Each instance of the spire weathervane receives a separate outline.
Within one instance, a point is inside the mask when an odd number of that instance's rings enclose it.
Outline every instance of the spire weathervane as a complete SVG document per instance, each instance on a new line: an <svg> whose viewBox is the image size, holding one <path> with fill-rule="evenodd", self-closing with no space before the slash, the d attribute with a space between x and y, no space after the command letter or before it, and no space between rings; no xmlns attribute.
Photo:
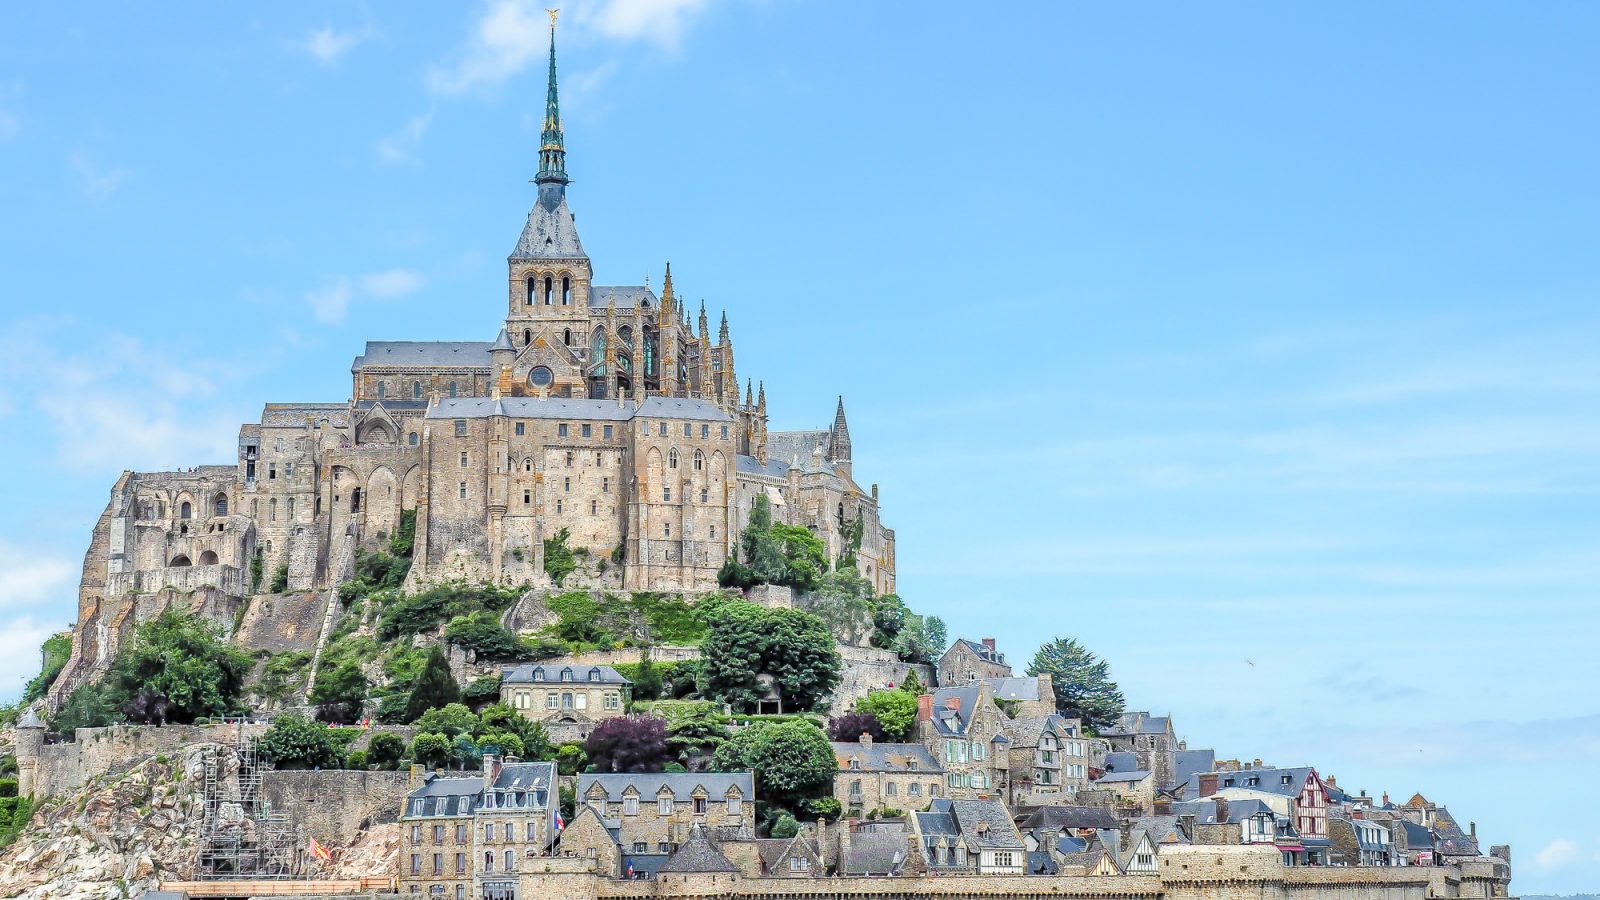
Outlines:
<svg viewBox="0 0 1600 900"><path fill-rule="evenodd" d="M539 171L534 181L541 185L549 184L566 185L569 180L565 171L564 154L564 137L559 109L555 51L555 32L559 8L546 9L550 17L551 30L547 98L547 105L541 134L540 163Z"/></svg>

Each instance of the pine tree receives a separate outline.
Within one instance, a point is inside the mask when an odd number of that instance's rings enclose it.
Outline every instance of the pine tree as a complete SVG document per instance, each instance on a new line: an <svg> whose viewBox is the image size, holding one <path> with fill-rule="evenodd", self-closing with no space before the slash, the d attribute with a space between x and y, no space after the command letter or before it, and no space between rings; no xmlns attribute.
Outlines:
<svg viewBox="0 0 1600 900"><path fill-rule="evenodd" d="M1102 730L1114 724L1124 709L1124 697L1117 685L1109 678L1109 664L1080 645L1075 639L1058 637L1042 646L1027 669L1027 675L1049 674L1056 698L1057 711L1063 716L1080 719L1089 729Z"/></svg>
<svg viewBox="0 0 1600 900"><path fill-rule="evenodd" d="M439 647L435 646L430 652L422 671L417 677L407 702L405 718L407 722L414 722L430 709L438 708L460 701L460 690L450 670L448 662Z"/></svg>

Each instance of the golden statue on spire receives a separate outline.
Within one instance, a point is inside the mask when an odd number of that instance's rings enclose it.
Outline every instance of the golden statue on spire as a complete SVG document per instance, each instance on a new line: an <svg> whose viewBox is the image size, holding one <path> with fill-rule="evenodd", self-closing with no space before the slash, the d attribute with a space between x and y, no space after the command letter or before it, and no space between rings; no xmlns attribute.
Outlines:
<svg viewBox="0 0 1600 900"><path fill-rule="evenodd" d="M546 8L546 11L549 16L552 30L556 27L557 18L560 11L560 8Z"/></svg>

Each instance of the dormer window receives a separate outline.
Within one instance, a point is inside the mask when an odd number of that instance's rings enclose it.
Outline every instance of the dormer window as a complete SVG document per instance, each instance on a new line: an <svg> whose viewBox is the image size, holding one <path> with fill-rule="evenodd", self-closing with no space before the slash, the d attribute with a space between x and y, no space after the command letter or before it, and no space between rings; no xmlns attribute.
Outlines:
<svg viewBox="0 0 1600 900"><path fill-rule="evenodd" d="M572 671L569 667L561 671L560 676L560 680L563 682L572 682Z"/></svg>
<svg viewBox="0 0 1600 900"><path fill-rule="evenodd" d="M1290 785L1292 782L1292 776L1286 775L1281 776L1280 783L1283 785Z"/></svg>
<svg viewBox="0 0 1600 900"><path fill-rule="evenodd" d="M601 679L601 674L598 668L592 668L589 673L588 680L592 682L599 682Z"/></svg>

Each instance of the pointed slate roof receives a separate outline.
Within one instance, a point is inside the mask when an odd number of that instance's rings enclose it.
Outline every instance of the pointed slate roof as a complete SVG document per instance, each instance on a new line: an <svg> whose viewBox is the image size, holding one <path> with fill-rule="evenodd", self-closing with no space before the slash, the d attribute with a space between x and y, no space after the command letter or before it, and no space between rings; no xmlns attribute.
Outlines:
<svg viewBox="0 0 1600 900"><path fill-rule="evenodd" d="M692 826L689 838L657 871L668 873L688 873L737 872L738 870L711 841L702 825L696 824Z"/></svg>

